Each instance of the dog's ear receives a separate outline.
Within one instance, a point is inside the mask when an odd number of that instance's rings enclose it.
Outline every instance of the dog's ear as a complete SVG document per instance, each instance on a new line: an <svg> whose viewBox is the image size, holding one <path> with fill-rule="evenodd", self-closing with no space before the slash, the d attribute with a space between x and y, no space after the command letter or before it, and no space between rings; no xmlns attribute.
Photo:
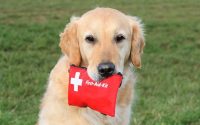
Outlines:
<svg viewBox="0 0 200 125"><path fill-rule="evenodd" d="M78 65L76 66L80 65L81 61L81 57L80 52L79 44L77 36L77 23L79 19L78 17L73 17L70 19L70 23L66 25L66 26L63 33L60 34L60 43L59 45L63 54L67 55L69 59L69 63L71 64Z"/></svg>
<svg viewBox="0 0 200 125"><path fill-rule="evenodd" d="M131 48L131 52L130 56L132 64L136 67L139 68L141 68L141 54L143 53L143 49L145 45L143 26L141 23L141 19L140 21L137 17L133 17L129 16L128 17L130 21L130 23L132 27L132 33Z"/></svg>

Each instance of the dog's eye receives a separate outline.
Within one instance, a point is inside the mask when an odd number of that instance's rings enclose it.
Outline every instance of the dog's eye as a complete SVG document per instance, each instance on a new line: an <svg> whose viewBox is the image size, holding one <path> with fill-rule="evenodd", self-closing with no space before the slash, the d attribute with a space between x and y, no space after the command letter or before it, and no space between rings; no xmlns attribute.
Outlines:
<svg viewBox="0 0 200 125"><path fill-rule="evenodd" d="M122 42L125 38L122 34L120 34L115 37L115 41L118 43Z"/></svg>
<svg viewBox="0 0 200 125"><path fill-rule="evenodd" d="M89 36L86 36L85 40L89 43L93 43L97 40L91 35L87 35Z"/></svg>

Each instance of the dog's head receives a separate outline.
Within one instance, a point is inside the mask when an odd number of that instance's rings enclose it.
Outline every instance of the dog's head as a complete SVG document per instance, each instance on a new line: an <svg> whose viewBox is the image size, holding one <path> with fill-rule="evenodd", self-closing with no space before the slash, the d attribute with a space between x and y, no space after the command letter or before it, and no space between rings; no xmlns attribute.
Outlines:
<svg viewBox="0 0 200 125"><path fill-rule="evenodd" d="M70 64L86 66L88 68L88 72L89 76L95 80L99 80L103 78L111 75L114 73L119 72L123 73L124 65L130 62L136 67L139 68L141 67L141 55L144 45L144 39L142 26L139 20L135 17L128 16L116 10L108 8L97 8L86 13L81 17L77 18L77 17L71 19L70 23L66 27L64 31L61 35L60 47L61 47L63 53L67 55L69 59Z"/></svg>

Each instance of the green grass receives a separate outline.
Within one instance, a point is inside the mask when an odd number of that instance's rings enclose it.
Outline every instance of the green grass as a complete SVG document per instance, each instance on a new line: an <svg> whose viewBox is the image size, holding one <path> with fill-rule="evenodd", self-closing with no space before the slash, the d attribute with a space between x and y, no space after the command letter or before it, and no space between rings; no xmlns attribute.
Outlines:
<svg viewBox="0 0 200 125"><path fill-rule="evenodd" d="M133 0L132 2L127 0L117 1L95 0L87 1L78 0L74 1L64 0L0 0L0 125L32 125L36 122L41 98L45 90L48 75L58 59L61 53L58 46L59 40L59 34L63 29L72 14L76 15L80 15L89 10L97 6L113 7L131 15L135 15L141 17L145 25L146 33L146 46L143 57L143 69L137 70L138 80L136 88L137 98L133 108L134 114L132 118L132 125L200 125L200 22L200 4L199 0Z"/></svg>

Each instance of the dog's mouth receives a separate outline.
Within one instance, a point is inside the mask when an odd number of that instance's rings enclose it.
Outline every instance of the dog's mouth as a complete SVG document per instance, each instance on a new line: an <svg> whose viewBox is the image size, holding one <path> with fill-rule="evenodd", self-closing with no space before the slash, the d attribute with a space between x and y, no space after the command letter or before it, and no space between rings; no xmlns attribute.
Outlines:
<svg viewBox="0 0 200 125"><path fill-rule="evenodd" d="M112 74L108 75L105 76L96 72L90 72L88 69L87 72L90 78L95 81L100 81L109 77L113 75L114 74L121 74L121 72L117 72L116 69Z"/></svg>
<svg viewBox="0 0 200 125"><path fill-rule="evenodd" d="M120 72L121 71L116 69L118 69L117 66L116 67L113 63L109 62L105 62L101 63L95 67L89 65L87 68L87 72L89 76L89 77L95 81L100 81L109 77L113 75L114 74L116 74Z"/></svg>
<svg viewBox="0 0 200 125"><path fill-rule="evenodd" d="M87 71L90 78L95 81L100 81L105 78L103 77L97 73L90 72L89 70Z"/></svg>

